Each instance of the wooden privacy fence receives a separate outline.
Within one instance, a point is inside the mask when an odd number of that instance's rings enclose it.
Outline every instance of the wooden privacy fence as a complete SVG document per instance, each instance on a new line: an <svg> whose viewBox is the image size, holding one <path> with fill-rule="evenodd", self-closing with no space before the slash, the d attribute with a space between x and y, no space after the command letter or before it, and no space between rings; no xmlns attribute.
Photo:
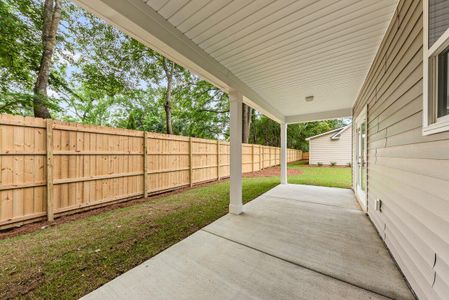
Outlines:
<svg viewBox="0 0 449 300"><path fill-rule="evenodd" d="M303 152L302 155L302 159L304 160L308 160L309 158L309 152Z"/></svg>
<svg viewBox="0 0 449 300"><path fill-rule="evenodd" d="M229 142L104 127L18 116L0 115L0 164L1 168L0 185L0 228L15 226L45 218L52 220L56 216L104 205L114 202L128 200L209 181L218 180L229 176ZM243 172L252 172L280 164L280 148L274 147L248 144L244 144L242 151L242 164ZM302 159L301 151L288 149L288 162Z"/></svg>

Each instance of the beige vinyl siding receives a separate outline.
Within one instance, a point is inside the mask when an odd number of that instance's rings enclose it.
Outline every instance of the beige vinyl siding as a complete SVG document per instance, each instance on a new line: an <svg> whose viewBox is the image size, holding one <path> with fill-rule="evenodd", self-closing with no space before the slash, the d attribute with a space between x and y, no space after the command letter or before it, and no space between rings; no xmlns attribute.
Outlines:
<svg viewBox="0 0 449 300"><path fill-rule="evenodd" d="M422 73L423 51L422 53L423 32L422 13L423 5L421 1L401 0L354 106L353 113L355 118L367 105L368 131L368 213L419 299L448 299L449 294L449 132L426 136L422 136ZM382 199L382 212L376 211L373 206L377 198Z"/></svg>
<svg viewBox="0 0 449 300"><path fill-rule="evenodd" d="M335 135L338 132L332 132L328 134L318 137L314 138L309 141L309 164L316 164L321 163L328 166L331 162L335 162L339 165L346 165L351 162L351 145L352 141L351 128L347 128L347 129L343 131L339 139L332 140L331 137Z"/></svg>

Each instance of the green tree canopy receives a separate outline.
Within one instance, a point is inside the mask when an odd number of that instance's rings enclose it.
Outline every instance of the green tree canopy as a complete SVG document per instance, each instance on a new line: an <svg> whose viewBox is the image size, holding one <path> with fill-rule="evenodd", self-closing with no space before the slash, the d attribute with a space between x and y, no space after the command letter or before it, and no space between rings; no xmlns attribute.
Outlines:
<svg viewBox="0 0 449 300"><path fill-rule="evenodd" d="M339 119L337 120L320 121L288 125L287 134L287 143L289 148L298 149L305 151L308 151L308 143L305 138L323 133L343 126L350 121ZM250 137L250 142L253 143L280 147L280 125L268 118L262 115L255 115L251 128Z"/></svg>

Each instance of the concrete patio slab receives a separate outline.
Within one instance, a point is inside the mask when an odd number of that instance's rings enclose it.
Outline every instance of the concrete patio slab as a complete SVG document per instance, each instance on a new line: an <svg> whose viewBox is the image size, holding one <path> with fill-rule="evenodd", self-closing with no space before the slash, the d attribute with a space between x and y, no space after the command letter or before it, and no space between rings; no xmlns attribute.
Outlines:
<svg viewBox="0 0 449 300"><path fill-rule="evenodd" d="M378 295L331 278L327 276L305 269L271 256L203 231L199 231L193 235L125 274L89 295L85 299L237 299L365 299L386 299Z"/></svg>
<svg viewBox="0 0 449 300"><path fill-rule="evenodd" d="M264 194L264 196L271 196L271 197L297 200L299 199L304 202L320 203L327 205L359 210L359 206L354 199L354 194L352 190L340 188L331 188L318 186L289 184L290 185L280 185Z"/></svg>
<svg viewBox="0 0 449 300"><path fill-rule="evenodd" d="M203 230L259 250L352 284L394 299L410 299L412 296L401 275L388 252L368 218L361 210L355 209L353 191L336 188L323 188L294 185L276 187L245 206L245 214L239 216L227 215L218 221L206 226Z"/></svg>
<svg viewBox="0 0 449 300"><path fill-rule="evenodd" d="M246 205L244 215L227 215L86 296L85 299L281 299L413 299L412 295L386 249L365 214L358 210L351 190L293 185L280 185Z"/></svg>

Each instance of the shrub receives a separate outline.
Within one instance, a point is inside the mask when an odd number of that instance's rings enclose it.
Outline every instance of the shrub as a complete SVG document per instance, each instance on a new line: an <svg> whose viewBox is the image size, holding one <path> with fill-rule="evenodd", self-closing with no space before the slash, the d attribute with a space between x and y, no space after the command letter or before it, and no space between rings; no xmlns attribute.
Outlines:
<svg viewBox="0 0 449 300"><path fill-rule="evenodd" d="M323 163L321 162L317 162L317 166L321 167L322 165L323 167Z"/></svg>
<svg viewBox="0 0 449 300"><path fill-rule="evenodd" d="M330 164L333 168L334 165L335 167L337 163L335 162L330 162Z"/></svg>

